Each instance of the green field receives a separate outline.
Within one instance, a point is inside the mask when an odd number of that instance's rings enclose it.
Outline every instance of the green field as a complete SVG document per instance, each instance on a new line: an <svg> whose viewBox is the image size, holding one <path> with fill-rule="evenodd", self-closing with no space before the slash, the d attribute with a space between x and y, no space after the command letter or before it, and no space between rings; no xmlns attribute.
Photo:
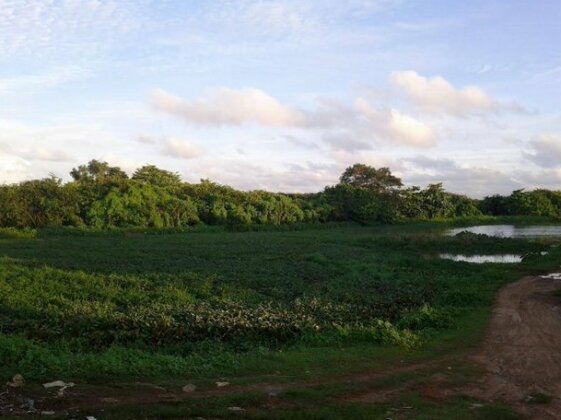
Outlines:
<svg viewBox="0 0 561 420"><path fill-rule="evenodd" d="M325 225L299 230L248 232L231 232L219 229L170 234L131 232L71 234L61 230L47 230L27 235L4 233L0 240L0 372L6 379L19 372L31 383L59 379L103 388L107 384L147 381L173 386L192 381L203 389L224 378L236 385L263 382L290 384L297 387L283 397L288 406L264 412L264 396L252 391L172 405L151 405L154 416L203 415L233 415L224 411L224 406L250 405L254 417L291 418L294 409L310 418L348 417L369 418L386 415L386 404L338 403L337 396L365 386L382 386L375 383L323 385L320 389L298 388L298 384L399 364L442 359L457 365L453 381L466 381L474 375L473 368L462 364L462 354L478 345L498 287L529 273L538 273L558 266L561 250L553 240L498 239L468 234L452 237L442 236L443 224L383 226ZM469 415L470 400L451 399L436 406L424 402L413 392L402 395L403 403L416 406L419 419ZM438 252L527 255L522 264L469 264L437 259ZM488 406L479 418L510 418L508 409ZM117 417L135 412L133 407L121 407L113 413ZM405 373L385 380L398 382L412 380Z"/></svg>

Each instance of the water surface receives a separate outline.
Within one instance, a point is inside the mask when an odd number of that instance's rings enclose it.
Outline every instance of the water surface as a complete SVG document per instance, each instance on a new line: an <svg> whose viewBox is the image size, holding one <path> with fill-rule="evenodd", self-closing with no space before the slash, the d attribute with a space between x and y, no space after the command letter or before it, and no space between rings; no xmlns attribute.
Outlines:
<svg viewBox="0 0 561 420"><path fill-rule="evenodd" d="M452 236L465 231L477 234L484 234L489 236L509 238L534 237L546 237L557 236L561 237L561 226L557 225L529 226L499 225L482 225L476 226L462 227L448 230L446 234Z"/></svg>

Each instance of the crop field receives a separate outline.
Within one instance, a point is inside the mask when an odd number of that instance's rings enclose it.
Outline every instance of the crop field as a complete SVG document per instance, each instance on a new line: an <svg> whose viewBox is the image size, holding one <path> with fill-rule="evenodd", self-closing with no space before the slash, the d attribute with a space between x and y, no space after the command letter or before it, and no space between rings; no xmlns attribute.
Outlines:
<svg viewBox="0 0 561 420"><path fill-rule="evenodd" d="M162 234L137 232L89 233L69 233L64 230L49 230L20 234L4 230L0 239L0 372L6 379L19 372L31 383L58 379L93 384L140 381L171 384L192 381L203 385L224 378L242 384L253 378L277 374L279 381L297 381L309 374L316 378L353 373L377 364L408 360L423 360L475 347L482 334L497 290L503 285L530 273L538 273L557 266L561 252L553 240L500 239L466 233L452 237L442 235L444 226L435 224L368 227L346 224L317 226L301 230L232 232L221 229ZM470 264L438 259L438 253L525 254L522 264ZM295 394L293 405L307 404L318 399ZM199 405L191 414L213 413L215 400L208 407ZM362 408L350 407L347 415L367 412Z"/></svg>

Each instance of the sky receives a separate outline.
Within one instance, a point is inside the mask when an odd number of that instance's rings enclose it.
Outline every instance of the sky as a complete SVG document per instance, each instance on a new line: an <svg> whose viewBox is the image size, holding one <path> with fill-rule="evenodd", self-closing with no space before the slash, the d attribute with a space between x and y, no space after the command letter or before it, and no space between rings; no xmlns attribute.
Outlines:
<svg viewBox="0 0 561 420"><path fill-rule="evenodd" d="M69 181L69 170L92 159L104 160L130 173L146 163L177 172L189 183L204 178L245 190L260 189L289 192L313 192L336 183L345 168L357 162L389 168L409 186L442 182L447 190L476 197L523 188L561 188L561 2L557 0L9 0L0 0L0 183L12 183L55 175Z"/></svg>

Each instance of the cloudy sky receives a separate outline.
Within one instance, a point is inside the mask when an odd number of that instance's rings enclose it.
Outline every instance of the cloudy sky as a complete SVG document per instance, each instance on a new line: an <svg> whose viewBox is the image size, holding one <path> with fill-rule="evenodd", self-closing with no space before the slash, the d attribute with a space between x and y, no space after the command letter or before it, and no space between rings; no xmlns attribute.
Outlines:
<svg viewBox="0 0 561 420"><path fill-rule="evenodd" d="M11 0L0 0L0 184L44 177L51 173L66 179L71 168L96 157L129 171L148 163L179 172L187 182L205 178L244 189L263 188L278 191L316 191L336 182L344 168L356 162L389 167L411 185L443 182L448 190L477 196L539 186L561 189L561 1L555 0Z"/></svg>

